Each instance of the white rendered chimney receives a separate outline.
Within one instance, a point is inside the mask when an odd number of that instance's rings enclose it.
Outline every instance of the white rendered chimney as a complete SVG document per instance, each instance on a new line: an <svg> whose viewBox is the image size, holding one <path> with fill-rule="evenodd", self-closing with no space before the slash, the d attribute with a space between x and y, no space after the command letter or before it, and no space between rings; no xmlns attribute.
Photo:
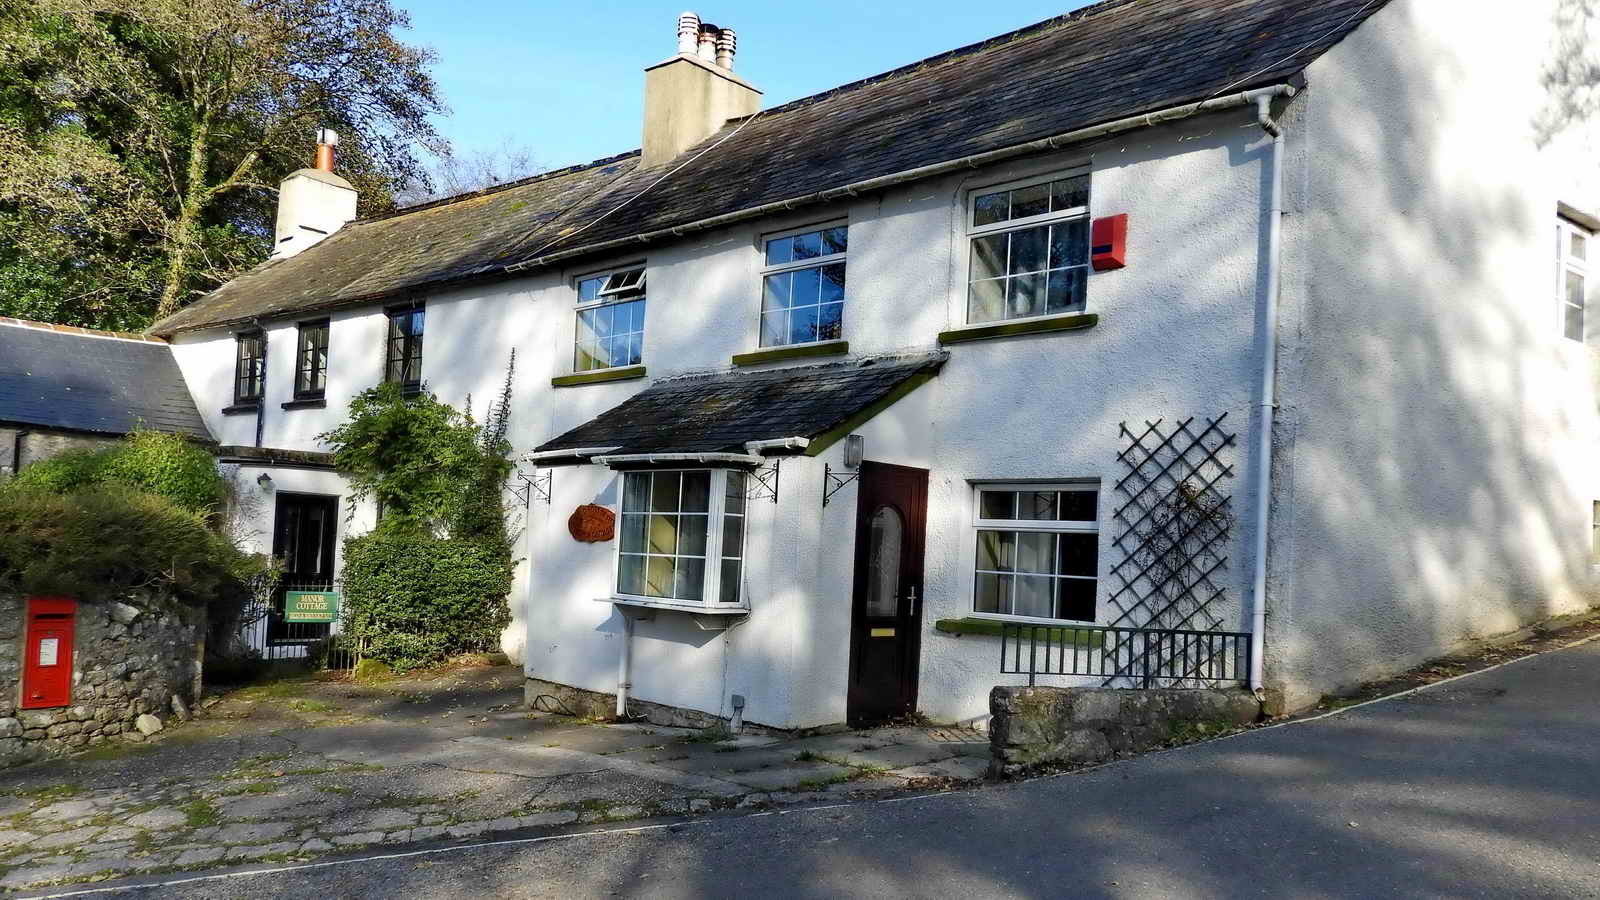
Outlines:
<svg viewBox="0 0 1600 900"><path fill-rule="evenodd" d="M314 167L297 170L281 182L272 259L286 258L308 249L356 217L357 193L350 183L333 172L338 135L328 128L319 131Z"/></svg>
<svg viewBox="0 0 1600 900"><path fill-rule="evenodd" d="M703 22L694 12L684 12L677 20L677 53L670 58L646 69L642 147L642 165L649 167L669 162L719 131L731 119L749 116L759 111L761 91L732 73L737 44L734 31Z"/></svg>

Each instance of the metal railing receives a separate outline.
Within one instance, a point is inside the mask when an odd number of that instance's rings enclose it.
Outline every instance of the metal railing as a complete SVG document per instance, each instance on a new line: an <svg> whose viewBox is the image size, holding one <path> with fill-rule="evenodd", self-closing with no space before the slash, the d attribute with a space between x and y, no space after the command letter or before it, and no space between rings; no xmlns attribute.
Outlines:
<svg viewBox="0 0 1600 900"><path fill-rule="evenodd" d="M1087 626L1067 626L1006 623L1002 625L1001 674L1026 674L1032 687L1039 675L1098 677L1109 687L1121 681L1138 688L1225 684L1247 681L1250 668L1250 636L1246 633Z"/></svg>
<svg viewBox="0 0 1600 900"><path fill-rule="evenodd" d="M360 654L353 641L341 634L341 623L294 622L286 621L284 615L284 596L287 591L324 591L333 589L332 582L282 584L270 603L252 606L243 617L239 635L240 643L266 662L297 664L318 669L341 670L353 668Z"/></svg>

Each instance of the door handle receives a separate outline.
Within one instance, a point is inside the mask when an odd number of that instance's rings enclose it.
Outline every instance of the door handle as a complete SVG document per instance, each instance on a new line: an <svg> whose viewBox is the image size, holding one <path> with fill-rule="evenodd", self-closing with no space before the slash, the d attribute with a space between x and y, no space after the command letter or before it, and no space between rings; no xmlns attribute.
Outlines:
<svg viewBox="0 0 1600 900"><path fill-rule="evenodd" d="M910 604L909 618L915 618L917 613L917 590L915 584L909 588L907 598Z"/></svg>

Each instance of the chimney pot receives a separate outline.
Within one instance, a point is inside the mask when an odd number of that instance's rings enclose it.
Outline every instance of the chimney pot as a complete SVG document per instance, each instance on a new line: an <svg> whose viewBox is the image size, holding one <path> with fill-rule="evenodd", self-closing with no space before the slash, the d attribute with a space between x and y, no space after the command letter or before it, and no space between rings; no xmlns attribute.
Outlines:
<svg viewBox="0 0 1600 900"><path fill-rule="evenodd" d="M716 43L719 30L713 25L702 23L698 39L697 56L707 62L714 62L716 57Z"/></svg>
<svg viewBox="0 0 1600 900"><path fill-rule="evenodd" d="M678 22L678 53L688 55L695 55L697 51L701 23L698 15L693 12L686 11L680 15Z"/></svg>
<svg viewBox="0 0 1600 900"><path fill-rule="evenodd" d="M721 67L731 71L734 67L734 61L737 45L736 32L732 29L724 28L719 31L716 43L716 63Z"/></svg>
<svg viewBox="0 0 1600 900"><path fill-rule="evenodd" d="M336 132L330 129L319 129L318 133L314 167L322 171L333 172L335 168L335 148L339 142L339 138Z"/></svg>

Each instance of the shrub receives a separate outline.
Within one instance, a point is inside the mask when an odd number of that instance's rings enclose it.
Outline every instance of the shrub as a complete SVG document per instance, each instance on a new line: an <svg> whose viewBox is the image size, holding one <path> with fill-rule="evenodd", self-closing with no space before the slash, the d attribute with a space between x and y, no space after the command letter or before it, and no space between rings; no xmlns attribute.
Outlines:
<svg viewBox="0 0 1600 900"><path fill-rule="evenodd" d="M365 647L364 654L402 671L438 663L457 653L494 647L511 616L505 599L512 583L512 562L502 542L439 538L417 530L384 529L345 541L343 580L347 632Z"/></svg>
<svg viewBox="0 0 1600 900"><path fill-rule="evenodd" d="M119 442L101 449L69 451L24 467L11 484L38 488L60 494L100 484L121 484L164 497L183 509L211 515L221 504L226 493L226 482L218 471L212 456L206 449L181 436L151 431L137 431Z"/></svg>

